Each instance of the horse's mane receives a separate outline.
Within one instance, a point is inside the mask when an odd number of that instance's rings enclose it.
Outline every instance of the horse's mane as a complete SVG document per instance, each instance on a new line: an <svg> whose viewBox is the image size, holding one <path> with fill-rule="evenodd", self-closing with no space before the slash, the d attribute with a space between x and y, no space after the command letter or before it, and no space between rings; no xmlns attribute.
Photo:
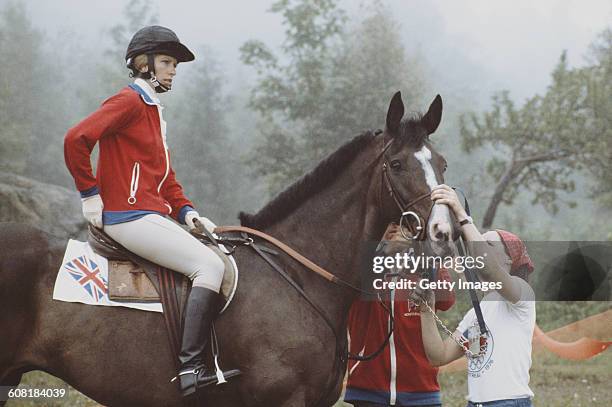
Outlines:
<svg viewBox="0 0 612 407"><path fill-rule="evenodd" d="M259 211L255 214L240 212L239 218L242 225L254 228L264 228L283 218L294 210L306 199L329 185L335 178L329 174L334 174L351 162L363 148L371 142L375 136L374 132L368 131L355 137L344 144L321 162L312 170L279 194Z"/></svg>
<svg viewBox="0 0 612 407"><path fill-rule="evenodd" d="M329 176L349 164L364 147L371 142L378 132L366 131L347 142L321 162L311 171L279 194L259 211L255 214L240 212L239 217L241 225L253 228L264 228L273 224L293 211L307 198L320 191L331 183L334 178ZM427 134L418 130L422 125L422 114L415 113L400 122L399 136L407 144L419 150L427 139Z"/></svg>

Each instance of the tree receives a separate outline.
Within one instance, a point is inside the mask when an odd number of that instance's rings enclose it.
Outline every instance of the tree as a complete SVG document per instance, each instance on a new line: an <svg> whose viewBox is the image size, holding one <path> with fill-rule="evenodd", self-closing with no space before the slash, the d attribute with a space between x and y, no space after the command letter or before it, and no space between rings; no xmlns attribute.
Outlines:
<svg viewBox="0 0 612 407"><path fill-rule="evenodd" d="M0 12L0 53L3 57L3 69L5 73L0 78L0 157L3 169L22 174L27 172L27 159L29 147L33 141L32 133L36 130L32 120L38 112L39 93L44 83L43 79L45 72L42 66L43 62L40 33L34 29L26 14L24 7L20 4L8 3Z"/></svg>
<svg viewBox="0 0 612 407"><path fill-rule="evenodd" d="M212 50L203 47L197 54L203 56L190 63L188 72L180 72L189 77L189 86L176 95L177 99L168 113L168 141L172 154L172 164L180 181L185 188L188 195L201 210L201 214L217 221L226 221L234 218L240 209L241 199L238 199L243 170L240 165L239 159L233 155L228 136L229 129L225 114L230 107L230 102L223 93L224 77Z"/></svg>
<svg viewBox="0 0 612 407"><path fill-rule="evenodd" d="M125 65L125 52L133 34L142 27L157 24L159 19L157 10L151 6L151 2L144 0L131 0L124 8L124 21L116 24L108 30L111 39L111 43L104 53L105 61L98 65L98 72L96 76L100 81L100 87L104 94L110 95L114 93L120 88L125 85L128 80L128 71Z"/></svg>
<svg viewBox="0 0 612 407"><path fill-rule="evenodd" d="M588 122L591 131L600 135L586 147L592 152L592 160L586 163L590 171L597 181L593 186L593 192L595 196L599 197L599 201L607 207L612 209L612 171L610 171L610 163L612 163L612 40L612 28L608 28L601 33L591 45L589 58L591 65L584 68L587 85L587 104L592 113L592 120Z"/></svg>
<svg viewBox="0 0 612 407"><path fill-rule="evenodd" d="M303 141L307 124L314 121L325 90L325 70L329 68L326 63L330 58L330 45L338 39L345 19L344 12L337 8L334 0L280 0L272 5L270 12L282 14L286 37L281 50L285 63L281 64L278 57L262 42L255 40L249 41L241 47L242 61L246 64L255 68L259 77L257 84L252 90L250 106L262 116L258 126L260 141L249 158L254 164L255 172L266 177L270 189L277 192L287 180L296 179L308 166L309 158L297 152L302 150L300 145Z"/></svg>
<svg viewBox="0 0 612 407"><path fill-rule="evenodd" d="M281 13L286 30L286 39L282 48L283 57L279 57L261 42L251 40L241 48L243 61L257 70L258 81L252 92L251 106L262 115L258 125L260 139L251 158L258 174L266 177L271 191L276 191L302 174L340 144L357 133L371 127L381 126L390 96L400 88L415 107L424 89L423 73L418 61L408 58L399 34L399 25L393 19L390 11L377 2L367 9L362 20L348 24L343 11L332 1L297 1L280 1L274 4L271 11Z"/></svg>
<svg viewBox="0 0 612 407"><path fill-rule="evenodd" d="M599 74L600 65L572 69L568 67L566 54L564 52L552 74L552 82L543 96L537 95L529 99L518 109L512 101L507 90L494 96L492 110L484 113L481 117L473 113L461 117L460 123L463 148L468 153L478 148L489 147L492 156L487 163L487 172L497 182L482 222L484 228L490 228L500 203L511 204L521 190L530 190L533 195L532 204L540 203L551 213L558 211L559 191L573 191L575 187L572 177L576 170L599 170L609 174L611 164L609 147L602 149L602 144L609 143L610 128L603 128L605 121L609 121L612 113L598 95L602 86L606 86ZM597 162L597 167L591 164Z"/></svg>

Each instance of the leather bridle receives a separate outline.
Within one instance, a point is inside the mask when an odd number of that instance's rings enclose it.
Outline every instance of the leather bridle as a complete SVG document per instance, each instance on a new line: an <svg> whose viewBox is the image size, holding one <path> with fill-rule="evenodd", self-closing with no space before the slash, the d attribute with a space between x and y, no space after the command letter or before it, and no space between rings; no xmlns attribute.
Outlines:
<svg viewBox="0 0 612 407"><path fill-rule="evenodd" d="M424 219L414 211L410 210L418 203L431 196L431 192L425 193L408 202L404 199L398 191L391 177L389 160L386 154L387 149L390 147L394 140L393 138L385 144L383 135L383 149L378 157L383 156L381 192L380 204L382 205L383 188L386 188L387 192L391 197L400 211L401 215L398 223L400 227L400 232L405 239L410 240L425 240L427 236L426 226L429 221L434 204L432 203L428 212L427 219ZM416 226L409 220L412 219L416 221ZM409 231L410 235L406 235L405 228ZM380 131L376 131L376 135L383 133Z"/></svg>

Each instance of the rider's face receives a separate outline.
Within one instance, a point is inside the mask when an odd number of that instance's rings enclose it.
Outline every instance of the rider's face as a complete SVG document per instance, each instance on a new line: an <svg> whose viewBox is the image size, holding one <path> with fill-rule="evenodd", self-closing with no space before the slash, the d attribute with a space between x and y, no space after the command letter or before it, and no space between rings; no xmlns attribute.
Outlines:
<svg viewBox="0 0 612 407"><path fill-rule="evenodd" d="M155 75L158 81L163 85L171 90L173 79L176 74L177 59L168 55L160 54L154 56L155 70Z"/></svg>

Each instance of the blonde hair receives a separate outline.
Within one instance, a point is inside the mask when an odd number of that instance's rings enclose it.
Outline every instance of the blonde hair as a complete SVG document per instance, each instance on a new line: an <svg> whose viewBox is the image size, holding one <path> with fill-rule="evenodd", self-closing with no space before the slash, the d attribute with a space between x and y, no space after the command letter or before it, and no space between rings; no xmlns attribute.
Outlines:
<svg viewBox="0 0 612 407"><path fill-rule="evenodd" d="M142 68L148 65L148 58L146 54L141 54L133 58L133 60L132 65L136 71L136 75L137 74L141 73L141 68Z"/></svg>

